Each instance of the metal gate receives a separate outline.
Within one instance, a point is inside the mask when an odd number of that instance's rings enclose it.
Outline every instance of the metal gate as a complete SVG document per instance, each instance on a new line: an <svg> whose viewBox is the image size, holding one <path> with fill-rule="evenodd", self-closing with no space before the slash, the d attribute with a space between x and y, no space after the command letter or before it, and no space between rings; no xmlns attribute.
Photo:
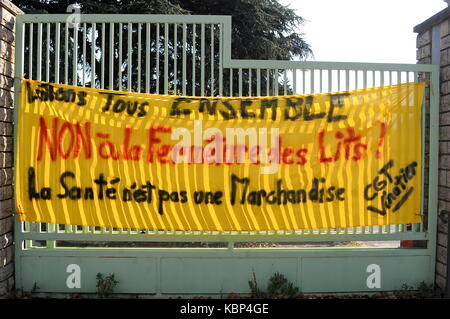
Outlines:
<svg viewBox="0 0 450 319"><path fill-rule="evenodd" d="M205 295L218 297L233 293L246 294L250 292L248 282L254 276L263 290L268 279L276 272L282 273L305 293L358 292L390 291L400 289L404 284L415 287L420 283L434 284L437 208L439 69L434 65L314 62L290 61L232 60L231 55L231 16L147 15L82 15L73 26L70 15L21 15L16 18L16 77L91 87L152 93L205 96L260 96L333 92L416 81L427 81L427 91L423 103L422 139L423 149L423 222L419 224L287 231L257 231L253 232L213 231L167 231L90 227L24 222L16 222L16 287L26 292L34 291L55 296L61 293L96 293L96 273L114 274L119 283L115 292L122 294L139 294L159 297ZM377 242L413 240L421 244L411 248L357 246L356 242ZM366 283L374 264L379 266L381 287L372 287ZM72 287L66 283L74 268L81 274L81 287ZM15 109L18 109L20 81L15 80Z"/></svg>

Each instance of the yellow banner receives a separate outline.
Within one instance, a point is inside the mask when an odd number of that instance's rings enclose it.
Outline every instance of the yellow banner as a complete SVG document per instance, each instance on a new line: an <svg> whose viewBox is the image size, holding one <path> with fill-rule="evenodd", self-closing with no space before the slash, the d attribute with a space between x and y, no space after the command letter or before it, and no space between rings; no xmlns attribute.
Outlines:
<svg viewBox="0 0 450 319"><path fill-rule="evenodd" d="M18 115L15 188L18 220L26 221L110 227L168 230L292 230L415 223L421 221L421 109L424 87L423 83L412 83L345 92L296 96L230 98L186 97L143 94L102 90L26 80L22 82Z"/></svg>

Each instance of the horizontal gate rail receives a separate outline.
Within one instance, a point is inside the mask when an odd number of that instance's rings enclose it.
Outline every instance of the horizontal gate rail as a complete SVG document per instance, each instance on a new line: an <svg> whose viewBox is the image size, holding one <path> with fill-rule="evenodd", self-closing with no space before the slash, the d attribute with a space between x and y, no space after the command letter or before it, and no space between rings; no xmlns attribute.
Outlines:
<svg viewBox="0 0 450 319"><path fill-rule="evenodd" d="M242 231L238 232L216 231L212 232L174 231L169 231L134 233L127 230L123 231L114 231L110 233L95 232L91 233L79 232L70 233L62 232L23 232L21 236L27 240L51 240L84 241L96 240L97 241L120 241L141 242L148 241L163 242L167 241L188 242L220 242L225 241L276 242L290 242L349 241L369 241L382 240L386 241L401 240L426 240L430 239L427 232L422 232L374 233L353 233L350 231L329 231L326 228L323 232L318 231L281 231L267 232L263 231L255 232L250 232Z"/></svg>

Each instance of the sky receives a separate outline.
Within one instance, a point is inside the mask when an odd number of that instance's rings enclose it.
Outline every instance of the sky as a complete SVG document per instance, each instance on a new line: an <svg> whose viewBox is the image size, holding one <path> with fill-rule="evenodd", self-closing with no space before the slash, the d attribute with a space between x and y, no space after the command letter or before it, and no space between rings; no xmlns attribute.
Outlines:
<svg viewBox="0 0 450 319"><path fill-rule="evenodd" d="M416 63L416 40L417 34L412 31L414 27L448 6L443 0L316 0L279 0L280 3L296 10L296 13L306 20L305 24L299 27L299 31L304 34L306 40L312 47L314 54L314 59L309 58L308 60L323 61L399 63Z"/></svg>

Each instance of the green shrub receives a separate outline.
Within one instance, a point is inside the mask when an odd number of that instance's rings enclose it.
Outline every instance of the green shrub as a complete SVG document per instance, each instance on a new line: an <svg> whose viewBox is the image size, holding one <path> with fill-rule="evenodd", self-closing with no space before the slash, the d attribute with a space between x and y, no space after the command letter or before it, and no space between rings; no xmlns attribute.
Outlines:
<svg viewBox="0 0 450 319"><path fill-rule="evenodd" d="M109 298L113 295L115 287L117 286L118 282L115 278L114 274L110 274L104 277L102 273L97 273L96 278L96 280L97 294L99 298Z"/></svg>
<svg viewBox="0 0 450 319"><path fill-rule="evenodd" d="M267 287L267 292L261 291L257 284L256 277L255 273L253 273L253 279L247 283L249 283L251 298L264 298L281 299L294 298L298 296L299 292L299 288L295 286L292 282L289 282L287 278L282 274L276 272L269 280Z"/></svg>

